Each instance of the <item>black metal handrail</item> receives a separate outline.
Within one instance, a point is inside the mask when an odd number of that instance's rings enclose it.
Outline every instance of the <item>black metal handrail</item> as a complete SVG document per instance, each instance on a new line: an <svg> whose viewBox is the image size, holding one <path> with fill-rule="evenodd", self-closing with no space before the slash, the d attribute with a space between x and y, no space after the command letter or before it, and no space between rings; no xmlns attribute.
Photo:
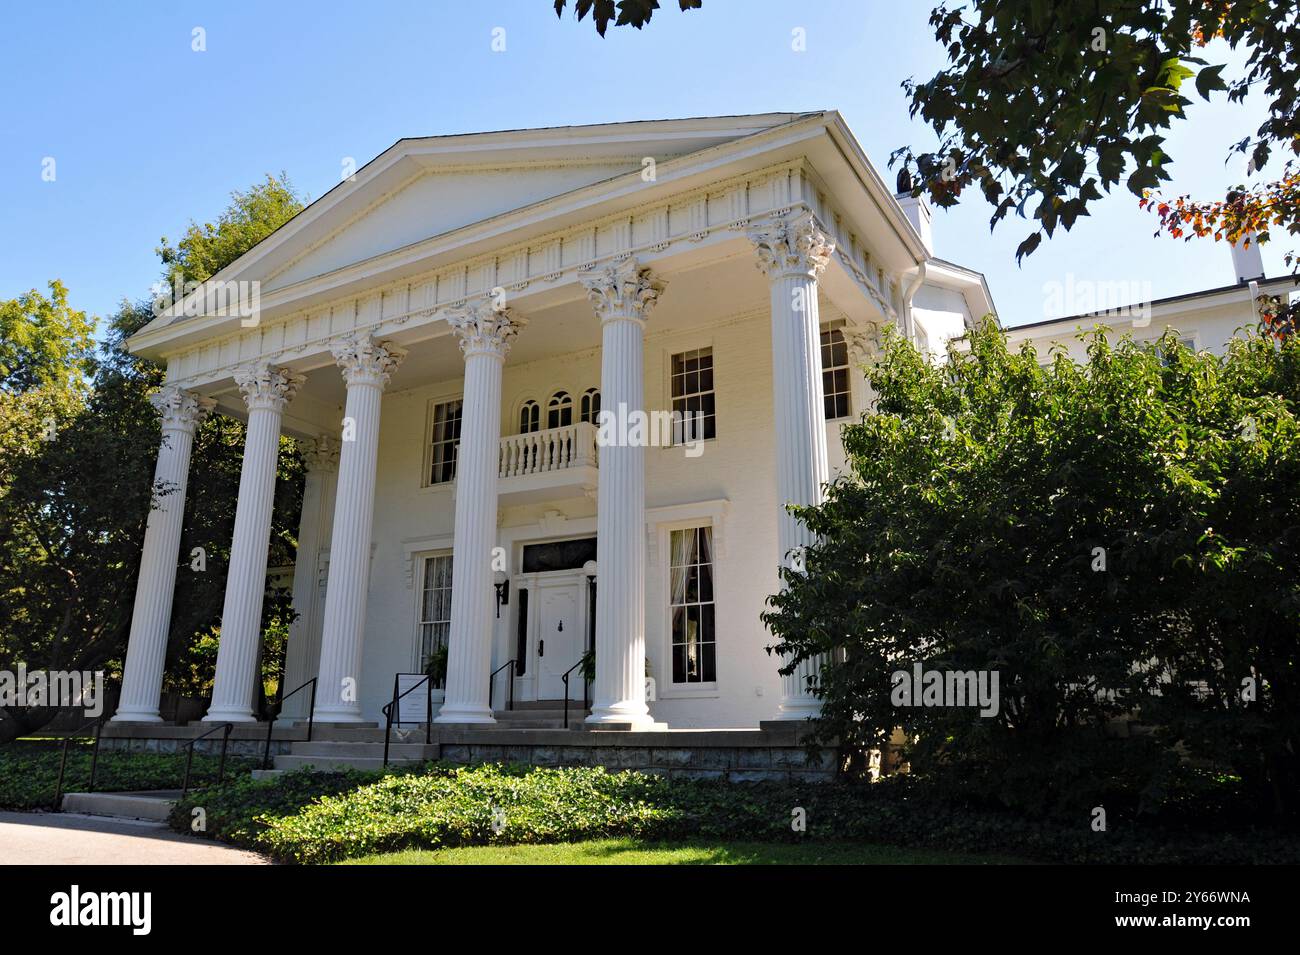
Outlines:
<svg viewBox="0 0 1300 955"><path fill-rule="evenodd" d="M383 767L388 765L392 726L397 705L401 699L423 684L426 688L426 745L431 744L432 702L433 679L427 673L404 691L398 694L398 677L402 674L394 674L394 691L393 699L382 708L386 720L384 744Z"/></svg>
<svg viewBox="0 0 1300 955"><path fill-rule="evenodd" d="M52 807L56 812L60 807L67 759L70 742L74 739L81 738L87 729L94 726L94 739L90 777L87 792L93 792L103 725L107 718L106 714L92 720L71 733L62 737L62 748L60 765Z"/></svg>
<svg viewBox="0 0 1300 955"><path fill-rule="evenodd" d="M517 658L512 658L492 672L489 677L489 695L488 700L489 710L493 709L492 701L495 678L501 671L509 668L511 672L508 686L507 705L507 710L513 710L515 676L516 678Z"/></svg>
<svg viewBox="0 0 1300 955"><path fill-rule="evenodd" d="M565 672L561 678L564 688L564 716L563 725L564 729L569 729L569 678L571 673L586 662L586 654ZM583 683L584 690L583 701L583 708L585 712L589 707L589 683L584 672Z"/></svg>
<svg viewBox="0 0 1300 955"><path fill-rule="evenodd" d="M309 707L308 724L306 741L310 743L312 739L317 682L317 678L312 678L280 698L275 714L276 719L282 713L284 704L288 699L301 690L309 686L311 687ZM270 750L275 719L267 718L267 731L262 766L263 770L271 768Z"/></svg>
<svg viewBox="0 0 1300 955"><path fill-rule="evenodd" d="M187 744L188 751L186 765L181 794L182 799L187 795L189 783L195 744L219 730L224 730L218 774L218 783L224 782L224 773L229 737L234 728L234 723L228 723L217 724L203 733L191 739Z"/></svg>

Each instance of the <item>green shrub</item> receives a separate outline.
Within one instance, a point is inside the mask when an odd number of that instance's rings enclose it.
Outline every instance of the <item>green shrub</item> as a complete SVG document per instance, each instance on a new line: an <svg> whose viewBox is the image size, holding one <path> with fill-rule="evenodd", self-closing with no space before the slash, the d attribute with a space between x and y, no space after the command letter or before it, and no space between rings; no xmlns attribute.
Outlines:
<svg viewBox="0 0 1300 955"><path fill-rule="evenodd" d="M171 825L188 832L193 807L203 806L209 836L289 861L317 863L394 850L477 845L564 842L618 836L667 841L690 839L778 842L806 839L897 844L954 851L997 852L1047 861L1101 863L1221 863L1300 862L1300 840L1292 833L1229 827L1223 821L1244 818L1230 809L1240 789L1222 781L1202 781L1203 792L1188 788L1186 803L1172 801L1164 818L1139 817L1120 809L1108 810L1108 832L1092 832L1087 813L1069 826L951 802L928 780L902 777L876 784L738 784L585 768L557 769L487 765L468 767L434 764L421 770L389 774L296 772L265 782L239 781L195 793L176 807ZM807 833L797 832L791 824L797 807L806 815ZM1209 806L1216 824L1206 826L1196 813Z"/></svg>
<svg viewBox="0 0 1300 955"><path fill-rule="evenodd" d="M1256 333L1233 340L1223 356L1187 349L1170 330L1155 345L1088 335L1086 362L1009 348L1001 331L987 321L937 365L896 334L868 375L878 399L874 411L842 429L850 472L830 484L823 504L795 510L818 542L803 554L803 571L782 570L785 586L764 616L787 671L812 657L833 661L821 671L822 733L859 758L903 728L911 769L943 780L954 791L1035 816L1070 819L1103 802L1155 806L1172 783L1184 755L1243 779L1254 817L1300 818L1300 478L1300 336L1278 342ZM934 671L989 671L998 675L1000 704L988 716L969 706L908 706L895 699L892 674L917 664ZM1113 737L1113 722L1131 715L1152 732Z"/></svg>
<svg viewBox="0 0 1300 955"><path fill-rule="evenodd" d="M62 742L38 740L20 740L0 747L0 808L11 809L49 808L54 798L61 759ZM180 789L185 771L186 754L101 749L96 769L95 790L104 792L158 789ZM70 745L64 777L63 792L85 791L89 785L93 746L88 742L75 742ZM216 780L219 760L217 755L195 754L192 767L191 786ZM227 777L246 775L256 764L255 760L228 756L226 767Z"/></svg>

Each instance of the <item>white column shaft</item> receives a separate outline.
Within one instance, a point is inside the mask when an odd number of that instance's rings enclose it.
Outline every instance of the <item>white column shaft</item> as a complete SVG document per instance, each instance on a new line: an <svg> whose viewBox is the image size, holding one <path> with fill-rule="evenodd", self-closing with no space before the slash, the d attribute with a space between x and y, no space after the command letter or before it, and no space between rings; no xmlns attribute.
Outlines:
<svg viewBox="0 0 1300 955"><path fill-rule="evenodd" d="M320 651L321 618L318 603L319 556L330 535L337 482L338 444L324 435L305 451L306 469L298 536L293 587L293 609L297 615L290 627L286 650L285 676L281 694L290 693L318 674ZM288 721L306 718L311 708L311 691L309 687L299 691L283 702L278 719Z"/></svg>
<svg viewBox="0 0 1300 955"><path fill-rule="evenodd" d="M450 636L445 698L437 721L457 723L488 723L494 721L488 699L494 602L492 552L496 539L498 466L503 355L487 351L466 350L461 437L457 460Z"/></svg>
<svg viewBox="0 0 1300 955"><path fill-rule="evenodd" d="M618 440L600 449L597 520L599 582L596 598L596 674L590 723L647 723L651 721L645 701L645 583L646 559L645 498L645 448ZM643 320L638 316L611 316L602 322L601 407L622 416L644 411Z"/></svg>
<svg viewBox="0 0 1300 955"><path fill-rule="evenodd" d="M144 540L121 692L114 721L161 722L159 706L178 564L190 459L198 413L172 418L164 412L162 438L153 482L154 494ZM191 396L179 395L178 400L194 400Z"/></svg>
<svg viewBox="0 0 1300 955"><path fill-rule="evenodd" d="M223 607L220 639L211 706L204 719L208 721L250 722L256 719L252 709L261 632L261 616L266 587L266 574L278 456L282 408L258 406L249 411L234 530Z"/></svg>
<svg viewBox="0 0 1300 955"><path fill-rule="evenodd" d="M783 566L788 566L793 553L811 545L815 540L809 529L786 510L785 504L811 505L820 503L829 472L827 451L816 278L796 273L775 277L771 284L777 487L780 510L778 517L778 543ZM821 659L806 660L792 673L782 677L781 717L801 720L820 711L820 703L808 690L808 678L820 671Z"/></svg>
<svg viewBox="0 0 1300 955"><path fill-rule="evenodd" d="M801 550L814 542L811 533L786 510L786 506L820 504L829 471L826 446L817 279L834 253L834 245L806 208L759 223L749 231L761 268L769 278L771 298L774 413L778 515L779 565L790 568ZM782 699L778 716L783 719L801 719L818 715L821 703L809 688L809 679L819 676L824 660L816 658L802 662L791 674L782 676Z"/></svg>
<svg viewBox="0 0 1300 955"><path fill-rule="evenodd" d="M348 382L345 412L354 433L350 441L346 431L341 447L330 550L330 564L320 651L315 719L323 721L354 722L362 720L359 696L369 576L382 385L376 380Z"/></svg>

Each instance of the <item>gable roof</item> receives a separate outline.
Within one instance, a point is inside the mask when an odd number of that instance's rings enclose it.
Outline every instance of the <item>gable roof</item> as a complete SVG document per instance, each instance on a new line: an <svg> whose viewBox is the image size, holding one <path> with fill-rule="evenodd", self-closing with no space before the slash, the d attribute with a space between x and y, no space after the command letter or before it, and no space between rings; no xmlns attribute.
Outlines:
<svg viewBox="0 0 1300 955"><path fill-rule="evenodd" d="M792 149L819 136L828 157L847 168L840 181L870 194L865 204L903 257L922 256L919 238L840 117L834 110L625 122L405 138L396 142L219 272L212 281L259 280L264 304L278 307L308 285L337 292L364 273L407 269L436 241L455 233L468 244L548 216L576 216L600 201L637 202L656 185L642 181L643 161L653 157L660 173L659 183L689 184L690 177L713 175L775 148ZM159 355L175 337L191 340L217 328L222 316L187 318L183 314L159 316L127 343L137 353ZM358 223L386 203L389 220L368 230Z"/></svg>

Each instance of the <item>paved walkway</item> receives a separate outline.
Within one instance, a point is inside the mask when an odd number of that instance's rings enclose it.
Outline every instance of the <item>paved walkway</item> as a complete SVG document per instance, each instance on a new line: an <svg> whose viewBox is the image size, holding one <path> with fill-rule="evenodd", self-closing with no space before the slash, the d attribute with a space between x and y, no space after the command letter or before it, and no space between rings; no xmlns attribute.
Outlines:
<svg viewBox="0 0 1300 955"><path fill-rule="evenodd" d="M25 864L75 865L80 864L120 865L228 865L267 864L267 860L260 855L209 841L172 832L164 824L64 813L0 812L0 865Z"/></svg>

